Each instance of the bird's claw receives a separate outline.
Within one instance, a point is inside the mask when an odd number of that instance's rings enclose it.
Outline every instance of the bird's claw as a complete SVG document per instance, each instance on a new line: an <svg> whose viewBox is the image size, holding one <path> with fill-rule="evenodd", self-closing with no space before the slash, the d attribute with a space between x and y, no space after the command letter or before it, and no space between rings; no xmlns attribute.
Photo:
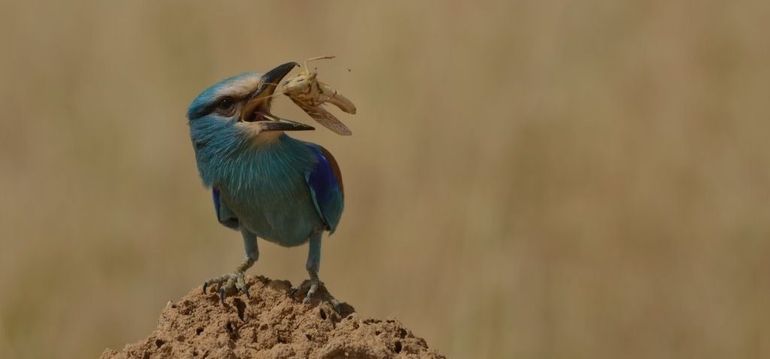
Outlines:
<svg viewBox="0 0 770 359"><path fill-rule="evenodd" d="M203 294L207 293L208 286L217 285L221 303L224 303L225 297L236 292L244 294L248 297L248 288L246 284L245 276L244 272L238 271L237 272L226 274L222 276L205 281L203 285Z"/></svg>
<svg viewBox="0 0 770 359"><path fill-rule="evenodd" d="M314 298L321 302L328 302L339 315L346 315L343 313L350 313L354 311L347 303L341 302L334 297L320 280L313 280L312 278L302 283L292 291L292 296L296 298L298 294L303 293L305 288L308 288L302 300L303 304L311 304Z"/></svg>
<svg viewBox="0 0 770 359"><path fill-rule="evenodd" d="M315 280L317 281L311 281L310 287L307 292L303 300L303 304L309 304L313 295L317 292L319 285L319 281Z"/></svg>

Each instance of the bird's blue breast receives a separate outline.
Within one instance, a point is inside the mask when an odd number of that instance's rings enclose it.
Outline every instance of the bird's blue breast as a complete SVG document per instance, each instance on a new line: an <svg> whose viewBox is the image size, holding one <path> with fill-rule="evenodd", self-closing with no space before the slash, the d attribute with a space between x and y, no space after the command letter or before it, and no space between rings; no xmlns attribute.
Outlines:
<svg viewBox="0 0 770 359"><path fill-rule="evenodd" d="M333 164L333 159L319 146L296 140L282 134L276 141L258 146L247 146L211 162L198 164L208 168L201 168L202 176L205 172L215 191L215 206L220 222L229 227L234 223L265 239L287 246L303 244L313 232L324 230L334 231L341 215L343 204L341 179L334 174L339 172ZM222 213L229 214L232 218L223 217Z"/></svg>

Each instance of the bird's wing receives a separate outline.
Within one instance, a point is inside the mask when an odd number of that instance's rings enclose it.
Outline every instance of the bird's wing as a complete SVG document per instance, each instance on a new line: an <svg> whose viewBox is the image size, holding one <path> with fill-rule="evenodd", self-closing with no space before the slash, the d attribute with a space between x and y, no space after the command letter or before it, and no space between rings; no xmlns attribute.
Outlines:
<svg viewBox="0 0 770 359"><path fill-rule="evenodd" d="M219 222L223 225L229 228L237 230L239 227L239 220L221 201L220 194L220 190L216 187L212 187L212 197L215 209L215 213Z"/></svg>
<svg viewBox="0 0 770 359"><path fill-rule="evenodd" d="M344 205L344 190L342 180L341 173L335 159L327 150L320 146L308 143L308 145L315 156L317 161L310 171L305 176L306 182L310 190L316 210L326 225L331 234L334 232L340 219Z"/></svg>

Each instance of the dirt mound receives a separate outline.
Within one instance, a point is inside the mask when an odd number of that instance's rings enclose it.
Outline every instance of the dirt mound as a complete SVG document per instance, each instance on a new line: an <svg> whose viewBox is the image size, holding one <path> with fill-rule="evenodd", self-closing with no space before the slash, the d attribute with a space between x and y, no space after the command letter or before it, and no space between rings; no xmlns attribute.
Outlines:
<svg viewBox="0 0 770 359"><path fill-rule="evenodd" d="M169 302L161 314L158 326L150 336L139 342L127 345L120 351L106 349L100 358L285 358L289 357L312 358L444 358L429 349L425 340L414 335L396 320L361 319L350 305L343 305L338 314L325 299L329 294L320 288L316 301L308 305L302 303L303 293L294 293L290 282L257 277L249 279L249 296L244 295L228 297L223 304L215 292L203 293L199 286L175 303Z"/></svg>

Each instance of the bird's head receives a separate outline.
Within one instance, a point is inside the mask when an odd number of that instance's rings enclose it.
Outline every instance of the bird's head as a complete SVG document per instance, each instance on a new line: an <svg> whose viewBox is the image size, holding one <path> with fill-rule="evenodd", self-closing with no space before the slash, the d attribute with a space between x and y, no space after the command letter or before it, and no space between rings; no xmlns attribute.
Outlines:
<svg viewBox="0 0 770 359"><path fill-rule="evenodd" d="M197 151L203 146L214 144L224 146L228 143L237 144L246 141L266 142L276 138L284 131L315 130L310 126L275 116L270 113L271 103L277 84L298 64L291 62L279 66L262 75L255 73L246 73L223 80L205 90L192 101L187 114L191 132L191 136Z"/></svg>

